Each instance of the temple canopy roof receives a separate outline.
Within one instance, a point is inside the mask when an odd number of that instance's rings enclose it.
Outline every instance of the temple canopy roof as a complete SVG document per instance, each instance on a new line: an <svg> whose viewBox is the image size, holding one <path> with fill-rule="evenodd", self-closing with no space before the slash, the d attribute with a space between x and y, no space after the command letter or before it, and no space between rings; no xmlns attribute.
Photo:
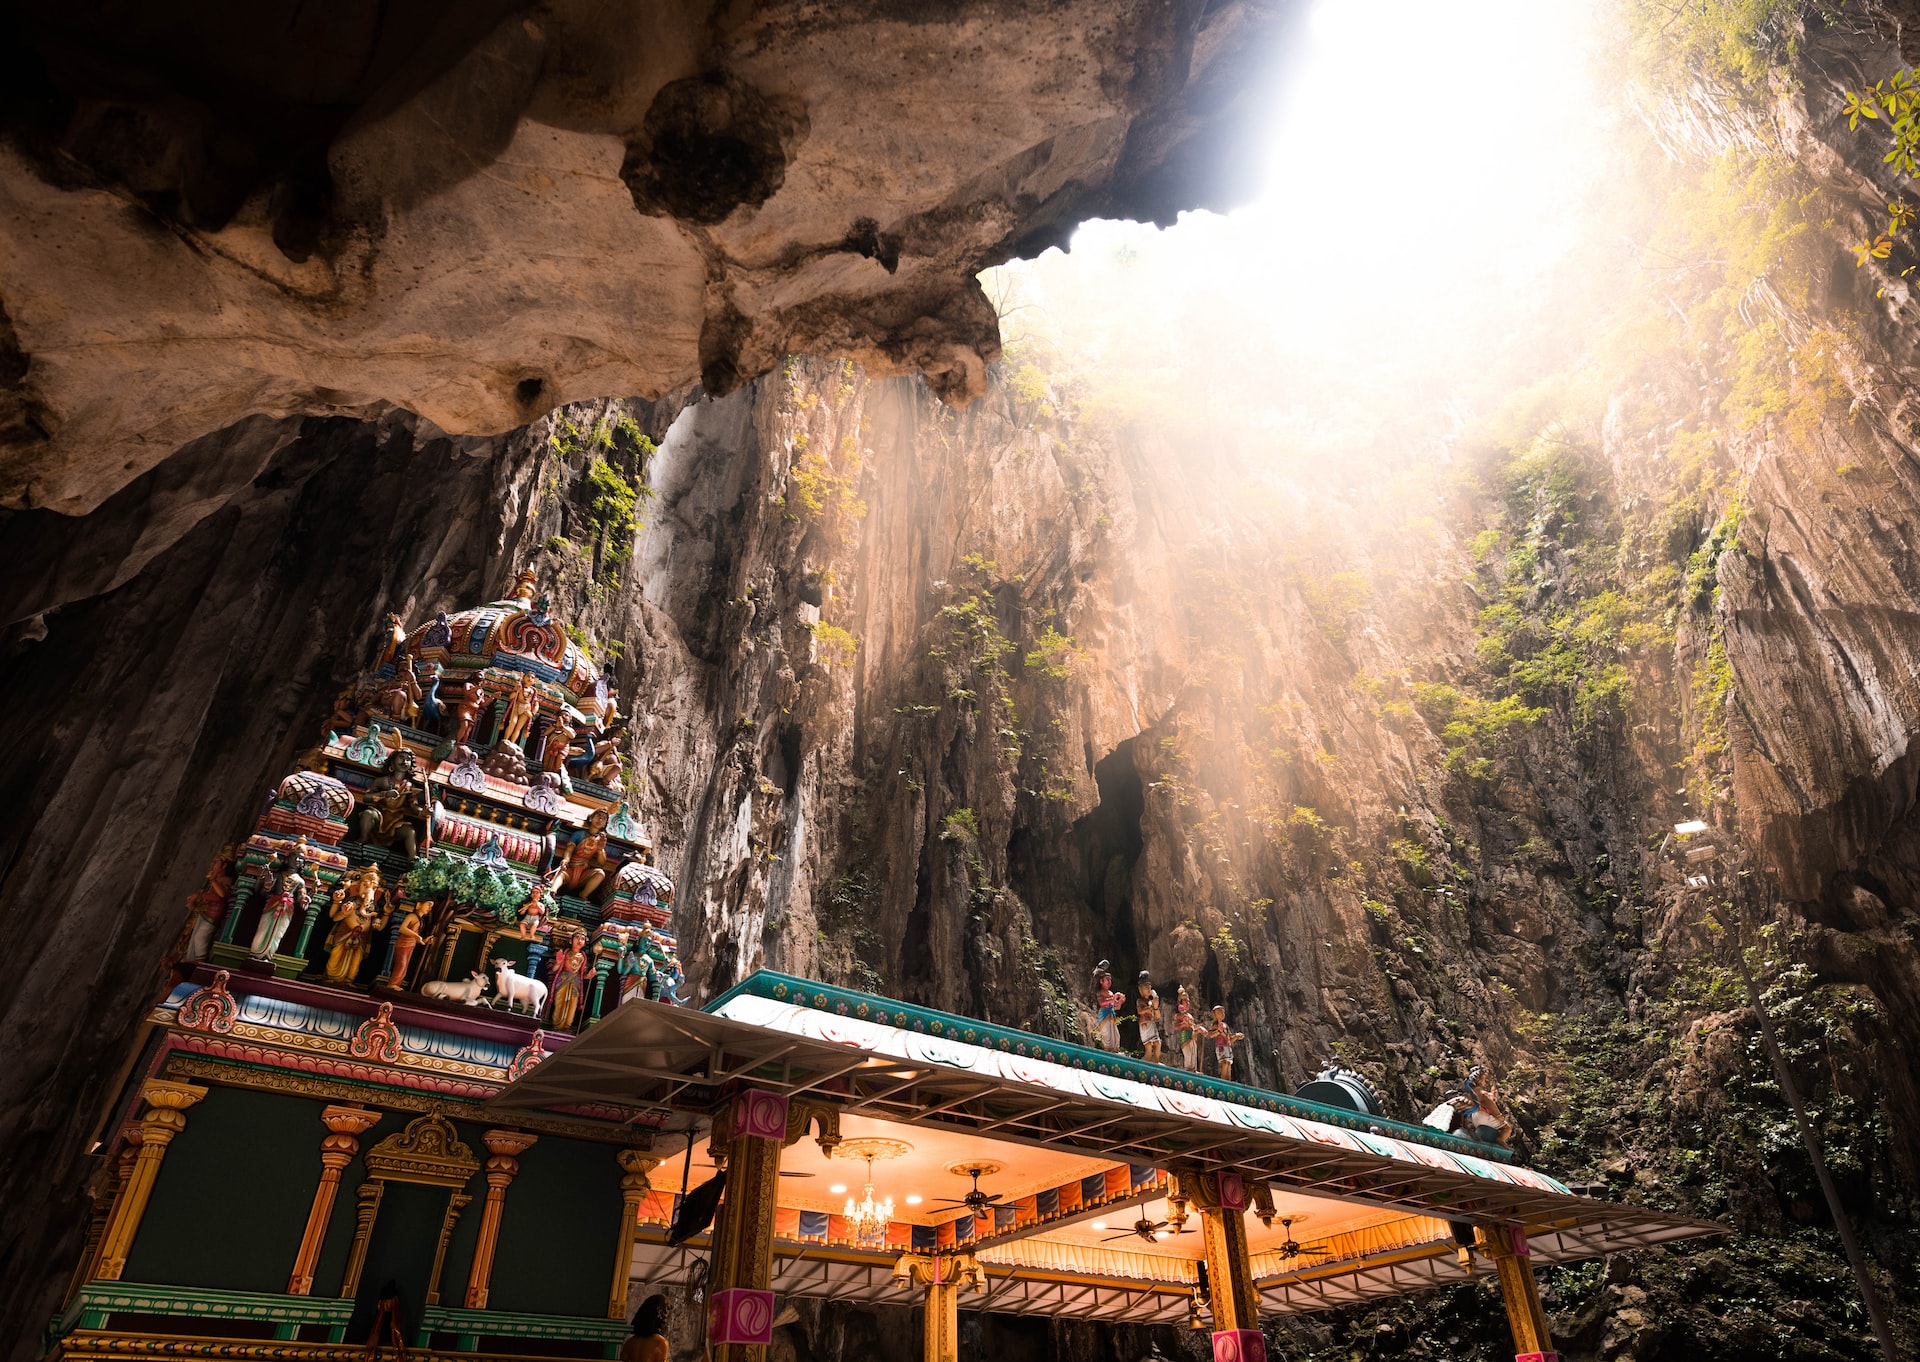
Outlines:
<svg viewBox="0 0 1920 1362"><path fill-rule="evenodd" d="M495 1107L612 1103L656 1114L667 1128L696 1128L737 1086L750 1085L837 1108L842 1137L896 1137L913 1152L874 1174L887 1193L925 1198L897 1214L883 1242L857 1243L844 1235L822 1187L860 1185L864 1174L803 1141L782 1158L779 1290L890 1300L885 1265L904 1251L972 1251L994 1281L989 1309L1141 1319L1181 1318L1204 1250L1197 1232L1127 1235L1137 1220L1180 1222L1175 1175L1236 1171L1272 1202L1248 1234L1264 1308L1279 1313L1428 1288L1469 1272L1458 1259L1453 1225L1519 1225L1547 1264L1720 1231L1721 1227L1647 1208L1577 1197L1552 1176L1515 1165L1500 1151L1420 1126L1374 1118L770 972L758 973L699 1013L641 1004L627 1005L495 1097ZM686 1268L686 1252L643 1232L634 1275L660 1286ZM1001 1197L989 1211L933 1205L968 1189L956 1166L997 1165L981 1187ZM660 1171L698 1187L715 1169L690 1145Z"/></svg>

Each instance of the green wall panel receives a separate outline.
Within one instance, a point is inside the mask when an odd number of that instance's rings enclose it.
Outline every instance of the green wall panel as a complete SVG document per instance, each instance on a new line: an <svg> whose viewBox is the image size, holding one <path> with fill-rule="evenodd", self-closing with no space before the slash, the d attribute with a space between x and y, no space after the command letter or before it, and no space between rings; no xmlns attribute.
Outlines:
<svg viewBox="0 0 1920 1362"><path fill-rule="evenodd" d="M320 1175L319 1145L328 1132L319 1115L325 1104L316 1100L213 1085L205 1098L186 1112L187 1128L171 1143L122 1277L127 1281L284 1293Z"/></svg>
<svg viewBox="0 0 1920 1362"><path fill-rule="evenodd" d="M622 1209L616 1152L613 1146L544 1135L520 1158L521 1170L508 1190L491 1282L490 1308L506 1311L596 1317L604 1314L613 1271L613 1248Z"/></svg>

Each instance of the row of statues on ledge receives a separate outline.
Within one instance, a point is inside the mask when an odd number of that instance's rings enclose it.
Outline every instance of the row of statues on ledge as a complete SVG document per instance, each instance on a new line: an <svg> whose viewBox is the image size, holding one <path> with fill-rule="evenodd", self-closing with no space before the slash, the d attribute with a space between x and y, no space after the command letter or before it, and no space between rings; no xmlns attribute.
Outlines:
<svg viewBox="0 0 1920 1362"><path fill-rule="evenodd" d="M1171 1014L1166 1012L1148 971L1138 973L1134 1014L1146 1062L1157 1064L1169 1063L1195 1073L1208 1073L1231 1082L1235 1046L1246 1037L1228 1026L1225 1004L1213 1004L1208 1018L1195 1014L1187 987L1179 985ZM1121 1050L1119 1027L1128 998L1113 988L1111 964L1103 959L1094 970L1095 1038L1100 1048L1118 1054Z"/></svg>
<svg viewBox="0 0 1920 1362"><path fill-rule="evenodd" d="M1233 1081L1234 1047L1246 1037L1229 1026L1224 1004L1214 1004L1206 1020L1195 1014L1187 987L1178 986L1171 1012L1166 1009L1147 970L1138 974L1133 1014L1122 1014L1129 999L1113 987L1111 963L1103 960L1095 967L1093 981L1095 1011L1094 1038L1101 1049L1121 1053L1120 1022L1131 1019L1137 1024L1144 1060ZM1458 1091L1449 1095L1423 1121L1429 1127L1509 1148L1517 1127L1502 1102L1492 1076L1483 1065L1474 1065ZM1379 1116L1384 1113L1377 1091L1359 1074L1332 1064L1299 1093Z"/></svg>

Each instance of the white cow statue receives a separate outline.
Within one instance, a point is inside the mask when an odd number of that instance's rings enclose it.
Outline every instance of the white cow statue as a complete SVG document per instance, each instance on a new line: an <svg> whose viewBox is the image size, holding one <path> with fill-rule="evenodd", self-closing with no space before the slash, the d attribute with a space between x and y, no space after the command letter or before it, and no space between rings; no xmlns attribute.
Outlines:
<svg viewBox="0 0 1920 1362"><path fill-rule="evenodd" d="M487 986L486 974L475 970L466 981L433 981L424 985L421 990L422 996L461 1002L469 1006L480 1005Z"/></svg>
<svg viewBox="0 0 1920 1362"><path fill-rule="evenodd" d="M538 1016L545 1007L548 991L546 984L531 977L516 973L514 962L506 959L495 959L492 963L496 972L497 1001L504 1001L510 1010L517 1010L519 1004L525 1002L528 1014Z"/></svg>

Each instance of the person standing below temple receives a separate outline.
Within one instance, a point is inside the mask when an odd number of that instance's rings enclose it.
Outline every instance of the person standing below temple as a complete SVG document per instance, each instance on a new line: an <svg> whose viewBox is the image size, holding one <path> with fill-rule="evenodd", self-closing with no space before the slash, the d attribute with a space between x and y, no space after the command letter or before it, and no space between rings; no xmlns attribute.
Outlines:
<svg viewBox="0 0 1920 1362"><path fill-rule="evenodd" d="M631 1336L623 1343L619 1356L619 1362L668 1362L670 1349L665 1334L665 1327L668 1302L665 1295L656 1292L645 1299L633 1317Z"/></svg>
<svg viewBox="0 0 1920 1362"><path fill-rule="evenodd" d="M1150 971L1143 970L1138 973L1136 1006L1138 1026L1146 1062L1157 1064L1161 1062L1162 1039L1160 1026L1161 1008L1159 997L1152 987Z"/></svg>
<svg viewBox="0 0 1920 1362"><path fill-rule="evenodd" d="M1120 1048L1118 1024L1119 1010L1125 1001L1125 997L1112 989L1111 965L1103 959L1095 968L1094 991L1097 1012L1095 1034L1100 1048L1116 1054Z"/></svg>

